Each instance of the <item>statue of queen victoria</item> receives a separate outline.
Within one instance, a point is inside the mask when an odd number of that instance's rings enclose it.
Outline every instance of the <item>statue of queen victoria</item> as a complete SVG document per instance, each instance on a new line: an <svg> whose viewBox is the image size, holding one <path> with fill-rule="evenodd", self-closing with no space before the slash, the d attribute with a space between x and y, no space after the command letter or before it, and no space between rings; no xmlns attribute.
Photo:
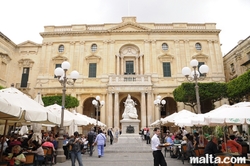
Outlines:
<svg viewBox="0 0 250 166"><path fill-rule="evenodd" d="M135 107L136 103L132 100L130 94L128 94L128 96L125 102L124 103L125 109L123 114L122 115L123 119L136 119L138 118L137 111Z"/></svg>

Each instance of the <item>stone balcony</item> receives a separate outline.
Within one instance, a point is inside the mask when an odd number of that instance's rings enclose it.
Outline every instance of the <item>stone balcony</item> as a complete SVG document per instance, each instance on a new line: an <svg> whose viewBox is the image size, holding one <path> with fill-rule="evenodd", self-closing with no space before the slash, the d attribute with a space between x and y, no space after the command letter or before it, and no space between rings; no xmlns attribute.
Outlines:
<svg viewBox="0 0 250 166"><path fill-rule="evenodd" d="M151 76L149 75L112 75L110 76L109 77L109 81L108 83L110 86L115 85L120 85L118 86L125 85L152 85L151 78Z"/></svg>

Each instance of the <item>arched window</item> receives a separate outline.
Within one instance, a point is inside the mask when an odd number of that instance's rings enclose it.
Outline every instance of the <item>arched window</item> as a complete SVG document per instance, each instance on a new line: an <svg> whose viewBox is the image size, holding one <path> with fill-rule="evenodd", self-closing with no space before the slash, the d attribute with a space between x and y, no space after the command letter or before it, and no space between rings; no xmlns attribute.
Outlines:
<svg viewBox="0 0 250 166"><path fill-rule="evenodd" d="M201 44L200 43L196 43L195 46L196 50L201 50L202 48Z"/></svg>
<svg viewBox="0 0 250 166"><path fill-rule="evenodd" d="M60 45L58 48L59 53L60 52L64 52L64 45Z"/></svg>
<svg viewBox="0 0 250 166"><path fill-rule="evenodd" d="M168 49L168 45L165 43L162 44L162 49L163 51L167 51Z"/></svg>
<svg viewBox="0 0 250 166"><path fill-rule="evenodd" d="M97 45L96 44L92 44L91 46L91 50L92 52L96 52L97 50Z"/></svg>

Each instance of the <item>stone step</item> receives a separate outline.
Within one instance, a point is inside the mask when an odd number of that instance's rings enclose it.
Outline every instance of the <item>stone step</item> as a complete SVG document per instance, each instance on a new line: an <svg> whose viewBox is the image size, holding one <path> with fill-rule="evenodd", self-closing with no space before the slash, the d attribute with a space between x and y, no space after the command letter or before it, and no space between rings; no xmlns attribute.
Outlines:
<svg viewBox="0 0 250 166"><path fill-rule="evenodd" d="M144 141L140 141L137 143L119 143L119 140L118 142L113 144L114 145L107 145L107 147L105 147L105 152L110 153L120 152L139 153L145 153L152 152L151 148L151 144L146 144L146 142Z"/></svg>

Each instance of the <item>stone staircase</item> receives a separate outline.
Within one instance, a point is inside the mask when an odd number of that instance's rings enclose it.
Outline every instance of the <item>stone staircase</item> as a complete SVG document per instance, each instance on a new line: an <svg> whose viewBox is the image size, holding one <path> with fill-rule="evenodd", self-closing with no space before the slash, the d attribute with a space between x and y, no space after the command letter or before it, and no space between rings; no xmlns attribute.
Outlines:
<svg viewBox="0 0 250 166"><path fill-rule="evenodd" d="M124 141L119 142L113 143L113 145L110 145L108 141L107 144L107 146L105 148L105 153L120 153L118 152L127 153L145 153L152 152L151 148L151 144L146 144L146 141L145 141L141 139L136 139L131 141L131 139L128 139L127 142L123 140Z"/></svg>

